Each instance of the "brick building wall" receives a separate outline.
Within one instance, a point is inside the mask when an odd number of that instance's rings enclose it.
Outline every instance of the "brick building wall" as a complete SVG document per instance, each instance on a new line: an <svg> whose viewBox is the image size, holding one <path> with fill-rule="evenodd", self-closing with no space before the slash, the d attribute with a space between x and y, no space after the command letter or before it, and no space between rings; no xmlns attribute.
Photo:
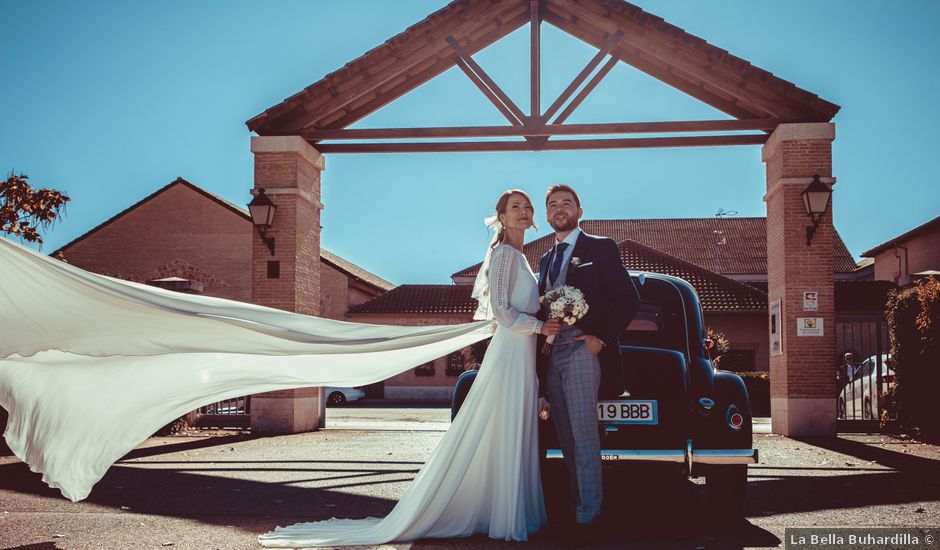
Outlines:
<svg viewBox="0 0 940 550"><path fill-rule="evenodd" d="M769 335L766 312L754 313L726 313L706 312L704 320L707 328L711 328L726 335L731 347L731 352L740 351L753 352L753 371L769 371ZM730 366L722 365L722 367L731 370Z"/></svg>
<svg viewBox="0 0 940 550"><path fill-rule="evenodd" d="M835 352L834 262L833 247L835 233L832 223L833 206L823 214L811 244L807 242L806 227L809 221L801 195L816 175L823 183L832 184L832 141L835 136L835 126L830 124L780 124L762 148L762 159L766 165L767 193L765 197L767 212L768 301L781 300L783 354L770 356L770 380L772 428L774 433L793 436L827 436L835 433L835 379L832 375L832 358ZM819 318L823 329L819 335L798 335L798 317ZM803 313L802 294L805 290L818 292L817 311Z"/></svg>
<svg viewBox="0 0 940 550"><path fill-rule="evenodd" d="M255 154L255 167L254 174L255 188L266 188L270 199L277 207L275 221L267 234L275 239L275 253L272 257L260 239L252 239L253 255L264 260L252 263L252 288L251 301L261 305L309 315L319 315L320 293L319 261L320 255L320 172L322 168L322 157L305 142L293 151L300 138L294 136L285 138L252 138L252 150ZM271 261L279 262L279 278L268 278L267 263Z"/></svg>
<svg viewBox="0 0 940 550"><path fill-rule="evenodd" d="M250 300L251 222L242 215L222 205L183 183L169 187L62 248L62 252L69 263L86 270L137 282L173 276L199 281L204 285L204 295L243 301Z"/></svg>
<svg viewBox="0 0 940 550"><path fill-rule="evenodd" d="M366 302L376 296L375 290L371 289L366 289L361 285L351 282L348 286L347 293L348 291L347 302L349 308ZM344 317L348 314L344 311Z"/></svg>
<svg viewBox="0 0 940 550"><path fill-rule="evenodd" d="M444 356L433 360L434 374L431 376L418 376L415 369L409 369L384 381L384 395L386 399L450 401L457 376L448 376L446 372L448 357ZM347 314L347 320L353 322L410 326L448 325L471 322L469 314L415 315L353 314Z"/></svg>
<svg viewBox="0 0 940 550"><path fill-rule="evenodd" d="M930 270L940 270L940 224L906 241L899 243L900 247L892 247L878 254L874 258L875 280L891 281L901 285L909 283L912 274Z"/></svg>
<svg viewBox="0 0 940 550"><path fill-rule="evenodd" d="M331 319L343 320L346 316L346 311L351 304L348 303L349 279L345 274L325 263L321 263L320 278L320 316Z"/></svg>

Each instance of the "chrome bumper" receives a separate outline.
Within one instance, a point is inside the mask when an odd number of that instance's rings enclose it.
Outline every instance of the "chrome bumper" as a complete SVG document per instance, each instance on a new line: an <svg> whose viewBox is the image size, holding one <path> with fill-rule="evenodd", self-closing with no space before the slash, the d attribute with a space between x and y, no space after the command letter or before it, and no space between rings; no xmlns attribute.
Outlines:
<svg viewBox="0 0 940 550"><path fill-rule="evenodd" d="M609 462L615 462L619 461L688 464L693 465L717 465L754 464L758 463L759 454L757 449L707 449L693 450L687 450L601 450L602 461ZM560 449L547 449L546 454L546 459L555 460L564 458Z"/></svg>

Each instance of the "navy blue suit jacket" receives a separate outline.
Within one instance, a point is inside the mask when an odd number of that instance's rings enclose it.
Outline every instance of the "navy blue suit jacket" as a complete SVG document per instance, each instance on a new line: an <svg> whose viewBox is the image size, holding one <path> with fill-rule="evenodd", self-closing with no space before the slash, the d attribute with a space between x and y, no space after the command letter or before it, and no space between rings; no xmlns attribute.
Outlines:
<svg viewBox="0 0 940 550"><path fill-rule="evenodd" d="M624 377L619 345L619 336L631 321L639 306L639 294L620 258L619 248L613 239L590 235L582 231L577 240L568 265L565 284L580 289L584 294L589 307L588 313L574 325L585 333L596 336L606 344L599 355L602 370L599 399L607 399L620 395L625 390ZM539 261L539 291L542 296L546 290L548 266L552 248ZM546 383L544 373L548 358L539 353L538 368L541 395L546 395ZM540 350L544 337L541 335L538 344ZM573 258L578 258L577 266Z"/></svg>

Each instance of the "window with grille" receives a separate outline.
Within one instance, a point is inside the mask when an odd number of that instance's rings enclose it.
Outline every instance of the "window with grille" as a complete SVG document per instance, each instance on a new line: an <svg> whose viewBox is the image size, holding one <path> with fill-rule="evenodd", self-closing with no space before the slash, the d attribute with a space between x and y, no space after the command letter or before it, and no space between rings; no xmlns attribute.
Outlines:
<svg viewBox="0 0 940 550"><path fill-rule="evenodd" d="M447 358L447 364L445 372L446 376L452 376L450 377L459 376L464 370L464 357L462 352L458 351L450 354Z"/></svg>

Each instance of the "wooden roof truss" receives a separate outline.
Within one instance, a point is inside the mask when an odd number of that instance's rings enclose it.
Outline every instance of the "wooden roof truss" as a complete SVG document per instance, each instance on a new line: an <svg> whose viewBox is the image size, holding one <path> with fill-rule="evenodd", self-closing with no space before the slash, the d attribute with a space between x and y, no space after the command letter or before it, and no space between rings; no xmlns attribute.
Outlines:
<svg viewBox="0 0 940 550"><path fill-rule="evenodd" d="M458 0L341 69L248 122L249 128L263 135L301 135L324 153L362 153L557 150L761 144L780 122L829 121L839 108L621 0ZM613 68L621 60L734 117L728 120L577 124L564 123ZM455 64L507 120L509 126L494 126L352 129L348 126ZM540 104L540 27L543 20L599 49L599 51L544 112ZM473 58L473 54L527 23L530 28L530 97L528 113L524 113ZM639 134L680 134L671 136L613 137ZM552 139L561 136L586 136L578 139Z"/></svg>

